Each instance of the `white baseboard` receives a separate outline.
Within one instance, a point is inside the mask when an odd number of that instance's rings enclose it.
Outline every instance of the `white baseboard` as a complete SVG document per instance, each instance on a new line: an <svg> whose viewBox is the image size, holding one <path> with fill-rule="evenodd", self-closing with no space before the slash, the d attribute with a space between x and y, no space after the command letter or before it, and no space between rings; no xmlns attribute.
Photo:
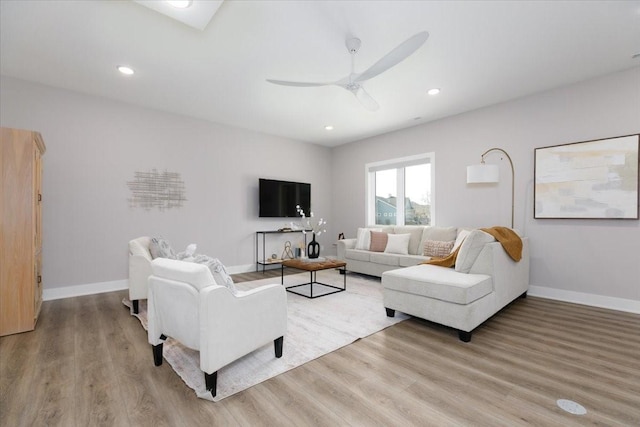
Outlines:
<svg viewBox="0 0 640 427"><path fill-rule="evenodd" d="M80 296L90 295L128 289L128 280L126 279L113 281L93 283L89 284L70 286L47 289L43 289L43 300L45 301L68 298Z"/></svg>
<svg viewBox="0 0 640 427"><path fill-rule="evenodd" d="M528 295L533 296L550 299L609 309L633 313L640 314L640 301L628 299L598 295L538 286L529 286Z"/></svg>
<svg viewBox="0 0 640 427"><path fill-rule="evenodd" d="M240 265L236 266L226 267L228 273L231 274L238 274L243 273L252 272L256 271L256 264L247 264L245 265Z"/></svg>

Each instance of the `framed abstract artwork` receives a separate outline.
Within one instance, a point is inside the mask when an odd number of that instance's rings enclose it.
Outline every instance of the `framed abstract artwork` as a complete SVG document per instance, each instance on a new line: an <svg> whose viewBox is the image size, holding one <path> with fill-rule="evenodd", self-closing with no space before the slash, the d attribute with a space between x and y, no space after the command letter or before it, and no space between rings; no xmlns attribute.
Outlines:
<svg viewBox="0 0 640 427"><path fill-rule="evenodd" d="M564 219L639 219L638 203L639 197L639 166L640 134L631 135L545 147L535 149L534 162L534 218L539 219L551 218Z"/></svg>

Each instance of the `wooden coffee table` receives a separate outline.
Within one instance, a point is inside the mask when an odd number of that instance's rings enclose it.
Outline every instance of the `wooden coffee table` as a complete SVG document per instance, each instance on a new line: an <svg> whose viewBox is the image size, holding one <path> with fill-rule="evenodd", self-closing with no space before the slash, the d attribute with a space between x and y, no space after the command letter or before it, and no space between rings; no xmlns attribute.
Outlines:
<svg viewBox="0 0 640 427"><path fill-rule="evenodd" d="M284 285L284 268L287 267L294 268L310 272L310 281L305 283L288 287L285 289L289 292L309 298L316 298L344 291L346 290L346 263L338 260L329 259L322 261L307 261L299 259L287 259L282 262L281 267L281 284ZM316 279L316 271L327 270L329 269L342 269L343 277L343 288L340 287L319 282ZM313 285L315 284L334 289L332 291L313 296ZM310 294L308 295L294 290L294 288L308 285L310 288Z"/></svg>

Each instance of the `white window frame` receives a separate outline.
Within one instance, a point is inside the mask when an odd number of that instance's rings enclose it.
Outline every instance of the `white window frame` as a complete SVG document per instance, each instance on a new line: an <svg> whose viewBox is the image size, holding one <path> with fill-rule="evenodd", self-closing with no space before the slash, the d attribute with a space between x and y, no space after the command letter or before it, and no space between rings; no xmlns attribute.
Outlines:
<svg viewBox="0 0 640 427"><path fill-rule="evenodd" d="M436 225L435 206L436 195L435 192L435 152L431 152L399 158L365 164L366 201L365 218L365 225L376 225L375 210L375 172L382 170L404 168L410 166L421 164L430 164L430 174L431 186L430 190L431 200L431 226ZM402 169L397 176L397 194L398 200L404 200L404 170ZM404 208L404 203L397 203L396 209L396 222L403 222L399 226L404 224L405 215Z"/></svg>

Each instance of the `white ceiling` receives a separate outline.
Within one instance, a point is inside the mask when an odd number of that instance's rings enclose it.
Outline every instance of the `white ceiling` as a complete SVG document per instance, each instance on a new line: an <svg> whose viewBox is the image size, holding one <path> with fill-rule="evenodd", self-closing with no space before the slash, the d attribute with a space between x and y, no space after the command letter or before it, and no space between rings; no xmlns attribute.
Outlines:
<svg viewBox="0 0 640 427"><path fill-rule="evenodd" d="M293 139L333 146L430 121L639 65L640 59L631 57L640 52L640 1L239 1L225 0L202 32L132 1L0 1L0 73L13 77ZM424 29L431 34L426 43L404 62L365 83L366 90L381 106L375 113L364 109L350 92L338 87L295 88L268 84L266 78L301 81L335 81L350 73L350 57L344 45L346 38L356 36L362 40L355 71L363 71L405 39ZM131 66L137 73L126 78L115 70L120 63ZM443 90L439 96L426 96L426 90L437 86ZM333 132L323 129L328 124L335 126Z"/></svg>

